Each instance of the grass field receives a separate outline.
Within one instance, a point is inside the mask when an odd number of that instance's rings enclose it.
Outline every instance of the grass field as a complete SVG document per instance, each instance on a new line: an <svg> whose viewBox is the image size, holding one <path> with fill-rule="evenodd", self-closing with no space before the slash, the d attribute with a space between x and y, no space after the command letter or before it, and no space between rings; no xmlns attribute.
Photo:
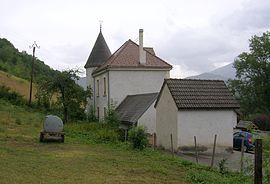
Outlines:
<svg viewBox="0 0 270 184"><path fill-rule="evenodd" d="M24 98L28 99L29 95L29 89L30 85L29 81L19 78L15 76L2 71L0 71L0 85L4 85L8 87L13 91L20 93ZM35 83L33 86L33 99L35 99L35 95L37 90L36 91Z"/></svg>
<svg viewBox="0 0 270 184"><path fill-rule="evenodd" d="M190 162L182 160L176 157L171 157L171 155L148 149L141 151L132 150L128 143L121 143L117 142L111 143L104 141L99 142L98 139L104 132L98 124L90 123L73 123L65 125L66 138L65 143L52 142L44 143L39 143L39 131L41 130L44 114L31 109L14 106L0 99L0 183L8 184L13 183L50 183L54 184L59 183L243 183L248 182L239 175L231 173L225 174L221 174L206 167L196 165ZM110 134L110 132L105 133Z"/></svg>

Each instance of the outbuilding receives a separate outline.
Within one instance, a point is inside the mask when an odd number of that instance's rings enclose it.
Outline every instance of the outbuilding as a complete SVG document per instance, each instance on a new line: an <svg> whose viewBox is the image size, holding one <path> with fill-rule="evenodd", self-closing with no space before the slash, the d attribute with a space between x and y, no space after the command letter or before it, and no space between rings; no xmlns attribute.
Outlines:
<svg viewBox="0 0 270 184"><path fill-rule="evenodd" d="M237 115L234 109L239 109L239 104L222 80L204 80L182 79L165 79L155 105L156 111L156 125L157 145L169 149L171 146L171 135L172 133L173 147L175 151L190 150L194 149L194 136L196 136L198 145L208 151L210 151L213 146L215 133L217 136L217 151L221 152L233 147L233 129L237 123Z"/></svg>
<svg viewBox="0 0 270 184"><path fill-rule="evenodd" d="M144 93L146 94L129 95L122 101L116 109L117 114L118 113L120 121L121 121L121 128L123 129L127 129L131 127L136 126L143 125L146 129L147 133L151 134L155 132L156 132L156 111L154 107L154 105L158 95L158 93Z"/></svg>

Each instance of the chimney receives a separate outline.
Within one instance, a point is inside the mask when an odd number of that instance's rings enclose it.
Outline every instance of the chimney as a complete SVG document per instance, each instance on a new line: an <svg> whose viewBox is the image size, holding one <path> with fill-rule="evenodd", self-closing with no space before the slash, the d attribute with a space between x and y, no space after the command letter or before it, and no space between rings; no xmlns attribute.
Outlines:
<svg viewBox="0 0 270 184"><path fill-rule="evenodd" d="M143 49L143 29L139 29L139 63L144 65L145 63L146 65L146 53Z"/></svg>

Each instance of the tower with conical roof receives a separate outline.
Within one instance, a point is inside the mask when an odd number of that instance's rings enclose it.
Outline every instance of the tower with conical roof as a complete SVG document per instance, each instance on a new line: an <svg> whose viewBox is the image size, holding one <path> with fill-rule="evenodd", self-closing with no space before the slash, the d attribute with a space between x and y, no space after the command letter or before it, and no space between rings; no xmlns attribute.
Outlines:
<svg viewBox="0 0 270 184"><path fill-rule="evenodd" d="M92 76L93 71L97 68L104 64L111 55L110 49L109 48L103 36L101 28L95 43L90 54L84 67L86 70L86 80L87 86L90 86L93 90L94 84L94 79ZM88 110L91 105L93 105L93 100L89 100L89 103Z"/></svg>

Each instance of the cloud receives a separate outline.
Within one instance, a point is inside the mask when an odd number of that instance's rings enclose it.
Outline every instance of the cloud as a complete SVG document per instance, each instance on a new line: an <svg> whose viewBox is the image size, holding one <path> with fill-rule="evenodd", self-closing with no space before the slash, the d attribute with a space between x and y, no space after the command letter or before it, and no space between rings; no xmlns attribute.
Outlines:
<svg viewBox="0 0 270 184"><path fill-rule="evenodd" d="M232 30L233 31L243 31L263 29L269 29L270 27L270 1L268 0L257 0L255 1L251 0L253 1L248 1L243 3L241 8L238 10L233 12L229 15L220 20L215 20L215 25Z"/></svg>
<svg viewBox="0 0 270 184"><path fill-rule="evenodd" d="M230 55L231 49L231 45L227 42L215 32L210 29L205 29L201 28L201 29L186 28L184 29L180 29L173 34L169 35L169 36L159 49L164 57L165 56L166 60L174 64L185 66L186 69L194 71L201 72L208 71L215 68L212 62L217 62L216 59L220 62L226 62L229 58L225 55ZM217 58L222 55L222 58Z"/></svg>
<svg viewBox="0 0 270 184"><path fill-rule="evenodd" d="M196 72L188 69L185 65L173 65L173 69L170 72L170 77L173 78L185 78L192 75L196 75L200 74Z"/></svg>

